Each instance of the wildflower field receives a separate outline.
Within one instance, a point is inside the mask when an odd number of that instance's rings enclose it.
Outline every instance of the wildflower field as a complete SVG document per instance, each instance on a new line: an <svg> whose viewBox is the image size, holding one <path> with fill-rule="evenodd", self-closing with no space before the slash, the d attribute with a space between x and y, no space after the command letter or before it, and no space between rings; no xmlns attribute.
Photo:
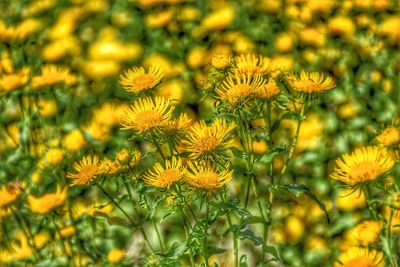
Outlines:
<svg viewBox="0 0 400 267"><path fill-rule="evenodd" d="M0 266L75 267L83 266L240 267L252 266L337 267L400 267L400 0L50 0L0 0Z"/></svg>

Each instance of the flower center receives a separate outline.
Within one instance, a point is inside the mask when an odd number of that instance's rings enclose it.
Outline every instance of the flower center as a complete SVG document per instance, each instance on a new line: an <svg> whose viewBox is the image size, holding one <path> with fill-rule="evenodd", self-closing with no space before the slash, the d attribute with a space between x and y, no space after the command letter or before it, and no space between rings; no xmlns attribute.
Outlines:
<svg viewBox="0 0 400 267"><path fill-rule="evenodd" d="M164 118L163 117L159 112L152 110L148 110L150 111L144 111L140 113L136 116L135 120L133 123L134 129L141 131L147 130L153 127L158 126L162 123Z"/></svg>
<svg viewBox="0 0 400 267"><path fill-rule="evenodd" d="M196 179L199 186L200 187L204 189L213 189L218 188L218 186L219 174L218 174L214 172L202 172L195 175L197 176Z"/></svg>
<svg viewBox="0 0 400 267"><path fill-rule="evenodd" d="M175 169L167 169L160 173L159 178L159 182L164 186L170 186L173 182L177 181L180 175L178 174L180 174L179 170Z"/></svg>
<svg viewBox="0 0 400 267"><path fill-rule="evenodd" d="M377 178L382 172L382 169L378 163L374 162L361 162L353 166L349 172L349 176L351 180L358 181L363 182L361 181L373 180Z"/></svg>
<svg viewBox="0 0 400 267"><path fill-rule="evenodd" d="M321 90L321 85L311 80L302 80L300 81L294 81L293 84L293 88L298 91L307 92L317 92Z"/></svg>
<svg viewBox="0 0 400 267"><path fill-rule="evenodd" d="M376 266L373 261L369 258L364 256L362 256L352 259L342 266L345 267L355 267L353 266L362 267L374 267Z"/></svg>
<svg viewBox="0 0 400 267"><path fill-rule="evenodd" d="M199 139L196 145L199 151L204 152L211 152L220 144L220 140L217 138L213 136L206 136L200 139Z"/></svg>
<svg viewBox="0 0 400 267"><path fill-rule="evenodd" d="M144 74L140 76L133 80L131 89L139 91L146 89L149 89L153 87L154 85L155 80L153 76L153 75L148 74Z"/></svg>
<svg viewBox="0 0 400 267"><path fill-rule="evenodd" d="M85 183L89 182L98 172L99 171L99 167L95 165L88 165L84 167L83 167L80 172L79 176L79 180L80 180Z"/></svg>
<svg viewBox="0 0 400 267"><path fill-rule="evenodd" d="M247 84L237 84L237 85L231 88L227 93L227 97L229 102L233 104L235 104L242 98L250 96L253 92L253 87Z"/></svg>

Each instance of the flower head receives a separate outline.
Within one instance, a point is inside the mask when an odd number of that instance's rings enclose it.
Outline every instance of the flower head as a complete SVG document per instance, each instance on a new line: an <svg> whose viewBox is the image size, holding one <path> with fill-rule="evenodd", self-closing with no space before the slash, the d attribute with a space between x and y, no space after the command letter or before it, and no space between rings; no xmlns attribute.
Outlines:
<svg viewBox="0 0 400 267"><path fill-rule="evenodd" d="M173 157L171 160L166 160L163 167L160 163L156 163L153 167L153 169L146 172L143 178L146 184L162 188L167 188L171 186L175 182L179 181L183 177L184 171L181 160L178 158Z"/></svg>
<svg viewBox="0 0 400 267"><path fill-rule="evenodd" d="M51 211L57 207L63 204L66 198L68 193L67 188L61 189L61 187L57 185L57 189L55 193L49 193L37 198L33 196L29 195L28 198L28 202L30 207L32 211L36 213L45 214Z"/></svg>
<svg viewBox="0 0 400 267"><path fill-rule="evenodd" d="M331 89L336 86L332 78L328 76L324 76L322 73L316 72L311 72L301 71L301 72L299 77L292 74L287 75L287 81L291 88L297 93L312 94L320 93Z"/></svg>
<svg viewBox="0 0 400 267"><path fill-rule="evenodd" d="M354 245L358 245L367 246L377 241L383 225L382 222L370 220L367 220L360 223L350 230L350 236L352 242L353 240L354 244Z"/></svg>
<svg viewBox="0 0 400 267"><path fill-rule="evenodd" d="M208 159L214 156L218 156L222 154L231 146L233 141L232 137L230 133L235 127L234 125L226 122L225 120L218 118L208 127L204 121L197 122L193 125L186 134L185 138L183 138L180 144L181 151L185 151L190 153L190 158L195 159Z"/></svg>
<svg viewBox="0 0 400 267"><path fill-rule="evenodd" d="M0 92L2 91L9 92L17 89L22 87L23 86L28 82L30 69L26 67L21 70L16 72L15 72L7 74L3 74L0 78Z"/></svg>
<svg viewBox="0 0 400 267"><path fill-rule="evenodd" d="M334 265L334 267L356 267L354 266L361 267L381 267L385 266L384 261L384 256L382 252L372 249L357 247L352 247L344 252L340 254L338 261Z"/></svg>
<svg viewBox="0 0 400 267"><path fill-rule="evenodd" d="M256 93L257 94L255 94L257 98L265 101L273 99L273 98L279 94L281 90L280 89L276 83L275 80L271 79L266 84L262 85Z"/></svg>
<svg viewBox="0 0 400 267"><path fill-rule="evenodd" d="M268 58L261 55L257 56L253 54L249 54L245 55L242 55L236 58L236 68L235 73L239 74L240 75L250 76L259 75L264 75L268 72L268 68L271 62L272 61Z"/></svg>
<svg viewBox="0 0 400 267"><path fill-rule="evenodd" d="M147 73L143 67L134 67L128 70L121 76L119 81L120 83L126 91L138 94L152 89L159 84L163 76L163 74L161 70L160 65L152 64Z"/></svg>
<svg viewBox="0 0 400 267"><path fill-rule="evenodd" d="M374 180L378 178L383 174L390 170L394 166L394 161L386 149L372 146L355 149L350 155L349 153L336 160L336 167L334 171L331 175L331 178L342 182L349 185L353 185Z"/></svg>
<svg viewBox="0 0 400 267"><path fill-rule="evenodd" d="M47 86L57 85L58 84L67 82L73 77L70 73L69 69L65 67L60 67L53 65L44 65L41 70L41 75L32 77L32 88L34 89L38 89Z"/></svg>
<svg viewBox="0 0 400 267"><path fill-rule="evenodd" d="M93 181L100 172L100 166L99 159L97 156L93 156L93 157L89 155L90 156L83 157L81 161L78 164L76 161L73 165L74 169L78 172L72 173L68 172L67 177L73 180L72 185L72 186L77 185L86 185Z"/></svg>
<svg viewBox="0 0 400 267"><path fill-rule="evenodd" d="M194 163L189 160L188 164L188 171L186 174L186 182L191 186L195 188L206 190L211 191L209 190L214 190L220 188L230 181L232 177L232 172L230 168L229 164L226 164L223 169L219 169L216 165L208 162Z"/></svg>
<svg viewBox="0 0 400 267"><path fill-rule="evenodd" d="M395 126L391 126L387 128L386 128L376 137L376 141L380 144L386 147L391 147L400 144L400 128L394 127Z"/></svg>
<svg viewBox="0 0 400 267"><path fill-rule="evenodd" d="M8 184L7 184L0 187L0 209L5 207L14 202L22 192L22 184L18 182L13 182Z"/></svg>
<svg viewBox="0 0 400 267"><path fill-rule="evenodd" d="M248 98L259 92L260 88L267 82L260 76L256 76L252 77L248 75L240 75L242 76L236 75L228 77L216 91L219 98L224 102L226 102L235 107L240 101Z"/></svg>
<svg viewBox="0 0 400 267"><path fill-rule="evenodd" d="M163 127L171 118L174 107L170 106L170 101L164 99L160 97L156 97L154 100L150 97L143 99L139 99L126 109L121 122L124 130L132 129L137 132L140 133L148 131L152 129L159 129Z"/></svg>

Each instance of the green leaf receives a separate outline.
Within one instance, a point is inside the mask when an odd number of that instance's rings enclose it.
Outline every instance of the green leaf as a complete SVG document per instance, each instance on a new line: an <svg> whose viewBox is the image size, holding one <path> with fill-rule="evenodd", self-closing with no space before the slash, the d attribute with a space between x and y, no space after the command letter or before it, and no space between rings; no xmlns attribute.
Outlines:
<svg viewBox="0 0 400 267"><path fill-rule="evenodd" d="M258 161L264 163L271 163L274 158L275 157L281 153L286 150L286 146L284 144L283 146L279 146L275 147L267 152L267 153L262 156Z"/></svg>
<svg viewBox="0 0 400 267"><path fill-rule="evenodd" d="M288 119L300 121L304 121L305 120L305 116L300 116L300 114L299 113L290 111L291 112L287 112L281 115L280 120Z"/></svg>
<svg viewBox="0 0 400 267"><path fill-rule="evenodd" d="M265 224L269 224L271 223L267 221L263 218L258 216L250 216L245 219L246 224L259 224L257 223Z"/></svg>
<svg viewBox="0 0 400 267"><path fill-rule="evenodd" d="M266 253L267 253L273 256L275 258L268 260L271 261L280 261L280 258L276 249L274 246L267 246L267 245L263 247L263 252Z"/></svg>
<svg viewBox="0 0 400 267"><path fill-rule="evenodd" d="M242 239L247 239L253 241L253 243L257 246L259 246L263 244L263 242L262 238L259 237L254 234L254 232L249 229L247 229L245 230L240 232L239 235L239 239L244 240Z"/></svg>
<svg viewBox="0 0 400 267"><path fill-rule="evenodd" d="M287 185L282 185L281 188L289 192L293 195L297 197L298 197L302 194L305 194L317 203L322 211L325 213L328 223L329 225L330 221L329 215L323 202L319 200L319 198L312 193L309 188L308 189L305 185L293 184L289 184Z"/></svg>
<svg viewBox="0 0 400 267"><path fill-rule="evenodd" d="M105 218L110 225L117 225L127 227L129 228L132 227L132 224L128 221L124 219L117 216L110 216L107 214L100 211L94 211L94 216L99 216Z"/></svg>

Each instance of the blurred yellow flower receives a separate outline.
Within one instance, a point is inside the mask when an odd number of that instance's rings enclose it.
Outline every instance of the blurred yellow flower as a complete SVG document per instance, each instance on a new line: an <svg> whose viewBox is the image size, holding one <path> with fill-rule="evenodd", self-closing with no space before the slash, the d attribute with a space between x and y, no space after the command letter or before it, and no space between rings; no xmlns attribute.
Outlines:
<svg viewBox="0 0 400 267"><path fill-rule="evenodd" d="M115 248L111 250L110 250L107 255L107 260L112 264L116 264L121 262L125 256L125 252L124 251L120 249Z"/></svg>
<svg viewBox="0 0 400 267"><path fill-rule="evenodd" d="M68 193L67 188L61 189L61 185L57 185L57 188L55 193L49 193L37 198L31 195L28 196L27 200L30 207L33 212L36 213L45 214L51 211L64 203L66 198L67 198Z"/></svg>
<svg viewBox="0 0 400 267"><path fill-rule="evenodd" d="M379 237L381 230L383 226L383 222L370 220L367 220L360 223L354 227L350 230L350 236L351 240L350 240L354 245L358 245L367 246L377 241Z"/></svg>
<svg viewBox="0 0 400 267"><path fill-rule="evenodd" d="M41 75L32 77L32 88L34 89L38 89L43 87L56 85L62 83L68 83L68 81L72 78L72 74L70 74L70 70L66 67L61 67L54 65L43 65L41 71Z"/></svg>
<svg viewBox="0 0 400 267"><path fill-rule="evenodd" d="M352 153L348 153L344 155L336 160L336 167L331 175L331 178L342 182L348 185L354 185L374 180L378 178L383 174L389 171L394 166L394 161L386 149L372 146L356 148Z"/></svg>
<svg viewBox="0 0 400 267"><path fill-rule="evenodd" d="M376 137L376 141L380 144L386 147L391 147L399 144L400 142L400 128L392 126L386 128Z"/></svg>
<svg viewBox="0 0 400 267"><path fill-rule="evenodd" d="M80 150L86 145L86 141L82 133L79 129L73 129L71 132L67 133L64 137L64 144L66 149L70 152L76 152Z"/></svg>
<svg viewBox="0 0 400 267"><path fill-rule="evenodd" d="M24 67L22 70L15 72L7 74L0 75L0 91L9 92L20 88L26 84L28 82L29 78L30 69L28 67Z"/></svg>
<svg viewBox="0 0 400 267"><path fill-rule="evenodd" d="M80 185L86 185L90 183L96 178L99 173L100 168L99 167L99 159L97 155L93 156L89 155L82 158L80 162L74 162L73 167L78 172L74 173L68 172L66 176L69 178L73 180L71 186Z"/></svg>
<svg viewBox="0 0 400 267"><path fill-rule="evenodd" d="M236 67L235 72L240 75L248 76L249 75L250 77L256 75L265 75L268 71L269 66L271 62L272 61L268 58L261 55L255 56L257 55L251 54L247 54L245 55L240 55L240 56L236 58Z"/></svg>

